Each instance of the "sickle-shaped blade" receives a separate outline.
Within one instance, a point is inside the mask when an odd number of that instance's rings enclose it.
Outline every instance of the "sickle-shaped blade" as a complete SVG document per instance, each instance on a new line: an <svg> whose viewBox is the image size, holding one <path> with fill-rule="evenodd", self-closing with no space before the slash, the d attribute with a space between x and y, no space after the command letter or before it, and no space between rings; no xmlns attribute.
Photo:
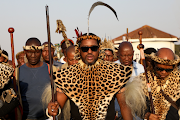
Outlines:
<svg viewBox="0 0 180 120"><path fill-rule="evenodd" d="M115 10L110 6L107 4L100 1L99 1L95 3L94 3L90 9L88 17L88 21L90 16L90 15L94 8L99 5L102 5L107 7L111 10L112 10L116 17L118 21L119 21Z"/></svg>

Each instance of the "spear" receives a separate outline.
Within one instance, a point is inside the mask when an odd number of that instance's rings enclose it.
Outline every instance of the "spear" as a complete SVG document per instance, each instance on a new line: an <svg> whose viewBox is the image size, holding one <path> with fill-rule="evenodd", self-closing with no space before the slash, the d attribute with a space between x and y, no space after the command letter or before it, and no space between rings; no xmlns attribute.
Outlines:
<svg viewBox="0 0 180 120"><path fill-rule="evenodd" d="M14 89L17 95L16 81L15 76L15 64L14 51L14 43L13 38L14 28L9 28L8 31L10 34L11 42L11 46L12 58L12 62L14 70L13 75L13 83ZM18 119L17 114L17 108L15 108L15 119L17 120Z"/></svg>
<svg viewBox="0 0 180 120"><path fill-rule="evenodd" d="M141 63L144 67L146 80L147 82L148 91L150 100L151 107L151 111L154 115L155 114L153 102L151 90L149 81L147 75L146 63L145 62L144 52L143 48L144 50L144 45L142 43L142 33L143 35L142 31L140 31L138 32L139 36L139 39L140 43L137 47L140 51L140 59Z"/></svg>
<svg viewBox="0 0 180 120"><path fill-rule="evenodd" d="M54 95L54 82L52 76L53 78L52 69L52 63L51 48L51 42L50 31L49 16L49 11L48 6L45 6L46 10L46 14L47 28L48 43L49 58L50 69L50 73L51 87L52 98L52 102L55 102ZM53 116L53 120L55 120L55 116Z"/></svg>

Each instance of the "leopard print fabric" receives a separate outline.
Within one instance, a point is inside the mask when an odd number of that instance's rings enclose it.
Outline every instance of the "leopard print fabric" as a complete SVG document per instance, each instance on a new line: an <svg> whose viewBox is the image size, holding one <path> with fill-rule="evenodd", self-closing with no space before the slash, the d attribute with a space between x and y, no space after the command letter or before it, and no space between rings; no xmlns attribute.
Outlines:
<svg viewBox="0 0 180 120"><path fill-rule="evenodd" d="M180 59L178 55L174 54L175 58L174 60L163 59L158 57L158 55L157 57L155 53L151 53L150 55L146 54L145 53L145 57L149 57L154 61L161 64L168 65L175 65L179 63L180 61Z"/></svg>
<svg viewBox="0 0 180 120"><path fill-rule="evenodd" d="M149 80L150 83L152 96L154 108L155 110L155 114L159 115L161 116L160 120L165 120L166 118L166 116L170 108L171 104L165 98L160 91L160 89L162 89L164 93L170 97L173 101L177 101L180 97L180 87L179 83L180 77L180 71L176 69L172 71L168 77L164 80L157 79L157 78L154 74L154 72L152 72L152 76L151 75L150 71L147 72L147 76ZM143 89L145 93L145 95L149 97L149 95L147 89L147 85L145 77L145 74L141 74L140 77L142 79L144 88ZM152 77L153 75L154 77L153 79Z"/></svg>
<svg viewBox="0 0 180 120"><path fill-rule="evenodd" d="M70 66L55 73L55 84L78 106L79 112L83 120L104 120L106 116L107 112L108 106L113 97L119 90L125 86L132 73L132 68L117 64L106 61L102 61L98 64L94 63L96 64L96 66L85 69L81 63L82 61L81 59L80 62L74 65Z"/></svg>
<svg viewBox="0 0 180 120"><path fill-rule="evenodd" d="M3 89L5 85L9 82L10 78L14 71L14 69L12 68L13 67L8 64L4 63L0 63L0 89Z"/></svg>

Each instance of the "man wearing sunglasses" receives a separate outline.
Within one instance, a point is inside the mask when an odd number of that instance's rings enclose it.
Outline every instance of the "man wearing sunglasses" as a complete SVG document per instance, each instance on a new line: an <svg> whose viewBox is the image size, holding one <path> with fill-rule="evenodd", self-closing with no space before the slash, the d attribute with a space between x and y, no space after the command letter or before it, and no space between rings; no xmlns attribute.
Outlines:
<svg viewBox="0 0 180 120"><path fill-rule="evenodd" d="M147 76L150 83L152 96L155 113L156 114L152 114L150 111L145 114L145 118L151 120L179 120L179 114L178 114L180 103L180 99L179 101L180 95L180 86L179 82L180 78L180 73L178 69L177 68L177 64L178 64L180 60L179 56L175 55L171 49L167 48L160 48L157 53L151 53L151 54L147 56L150 57L152 61L151 65L147 71ZM140 77L142 78L144 86L144 90L147 97L149 97L148 92L145 76L141 74Z"/></svg>
<svg viewBox="0 0 180 120"><path fill-rule="evenodd" d="M131 67L120 65L107 61L103 60L104 53L100 53L101 45L101 39L97 36L91 33L87 34L84 34L77 39L75 50L76 58L79 60L77 64L72 65L62 70L62 69L54 74L56 86L61 90L56 92L57 102L50 102L48 105L48 115L57 115L59 106L62 109L68 97L69 97L78 108L78 109L71 110L71 119L76 120L86 119L89 120L95 120L99 119L112 120L115 118L114 101L115 96L118 100L119 104L123 110L122 113L124 120L132 120L133 118L131 114L131 110L126 103L124 93L125 89L125 85L130 77L132 72ZM138 109L142 106L142 101L138 100L139 104ZM144 94L143 91L139 91L136 93ZM135 96L140 95L138 94L134 94ZM129 101L130 104L133 101ZM141 87L138 88L141 89Z"/></svg>

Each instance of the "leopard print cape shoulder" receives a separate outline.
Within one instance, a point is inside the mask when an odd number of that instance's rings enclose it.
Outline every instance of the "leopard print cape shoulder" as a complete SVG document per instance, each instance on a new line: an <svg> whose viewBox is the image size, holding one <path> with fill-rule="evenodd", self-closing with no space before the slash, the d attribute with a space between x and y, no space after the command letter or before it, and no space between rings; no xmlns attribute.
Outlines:
<svg viewBox="0 0 180 120"><path fill-rule="evenodd" d="M6 63L0 63L0 89L3 89L6 84L8 84L9 81L12 74L13 74L14 70L14 68L10 65Z"/></svg>
<svg viewBox="0 0 180 120"><path fill-rule="evenodd" d="M150 71L147 72L147 76L149 80L150 83L152 96L154 108L155 110L155 114L159 115L161 116L160 120L165 120L166 118L166 116L170 108L171 104L165 98L160 91L162 89L164 93L168 96L174 101L176 102L180 97L180 86L179 82L180 78L180 71L176 69L174 70L173 70L167 78L163 80L158 79L152 71L152 75ZM148 98L149 96L147 88L147 83L145 78L145 74L141 74L140 77L142 79L143 85L144 86L143 89L145 93L145 94Z"/></svg>
<svg viewBox="0 0 180 120"><path fill-rule="evenodd" d="M132 68L130 67L125 67L125 66L101 60L101 62L97 63L99 64L95 63L95 66L86 68L82 66L82 62L80 59L80 62L74 65L70 66L65 69L62 69L54 74L55 80L55 84L78 106L79 112L83 120L104 120L106 116L107 112L108 106L113 97L119 90L125 86L132 73Z"/></svg>

